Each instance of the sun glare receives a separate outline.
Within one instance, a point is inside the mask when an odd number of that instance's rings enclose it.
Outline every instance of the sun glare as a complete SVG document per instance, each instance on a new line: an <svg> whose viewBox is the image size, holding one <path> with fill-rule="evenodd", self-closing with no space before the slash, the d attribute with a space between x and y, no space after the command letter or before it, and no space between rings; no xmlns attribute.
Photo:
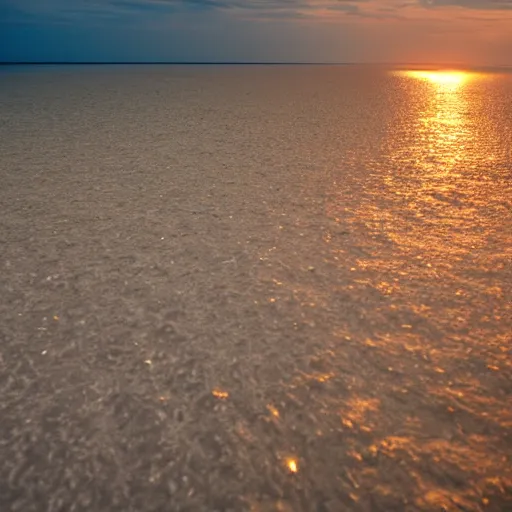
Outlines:
<svg viewBox="0 0 512 512"><path fill-rule="evenodd" d="M449 86L456 87L461 85L467 81L470 76L470 73L462 71L431 71L411 70L404 73L404 74L409 77L427 81L440 86Z"/></svg>

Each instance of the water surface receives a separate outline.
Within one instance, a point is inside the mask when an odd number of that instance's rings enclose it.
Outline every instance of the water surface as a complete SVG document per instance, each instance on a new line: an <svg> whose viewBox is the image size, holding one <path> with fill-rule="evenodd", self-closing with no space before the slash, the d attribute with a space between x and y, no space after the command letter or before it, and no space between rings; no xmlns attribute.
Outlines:
<svg viewBox="0 0 512 512"><path fill-rule="evenodd" d="M512 217L512 75L507 73L414 71L350 66L122 67L9 69L0 75L0 242L0 339L0 503L2 510L189 511L374 511L505 510L512 506L510 372Z"/></svg>

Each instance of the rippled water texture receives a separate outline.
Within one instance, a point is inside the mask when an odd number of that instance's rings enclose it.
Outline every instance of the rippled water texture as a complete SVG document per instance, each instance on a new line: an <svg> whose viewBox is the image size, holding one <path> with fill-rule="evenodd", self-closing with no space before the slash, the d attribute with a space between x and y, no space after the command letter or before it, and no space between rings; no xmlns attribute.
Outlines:
<svg viewBox="0 0 512 512"><path fill-rule="evenodd" d="M0 76L0 206L0 266L0 502L2 510L189 511L502 511L512 509L511 430L512 74L503 73L388 70L350 67L119 67L4 71Z"/></svg>

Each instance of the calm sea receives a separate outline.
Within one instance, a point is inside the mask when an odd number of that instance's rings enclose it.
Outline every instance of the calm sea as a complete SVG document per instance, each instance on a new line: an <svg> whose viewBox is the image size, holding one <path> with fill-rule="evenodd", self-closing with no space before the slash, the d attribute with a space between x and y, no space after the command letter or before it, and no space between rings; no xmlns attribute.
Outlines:
<svg viewBox="0 0 512 512"><path fill-rule="evenodd" d="M0 509L26 511L321 511L504 511L512 508L511 436L512 228L512 73L504 71L476 72L394 69L365 66L60 66L2 68L0 81Z"/></svg>

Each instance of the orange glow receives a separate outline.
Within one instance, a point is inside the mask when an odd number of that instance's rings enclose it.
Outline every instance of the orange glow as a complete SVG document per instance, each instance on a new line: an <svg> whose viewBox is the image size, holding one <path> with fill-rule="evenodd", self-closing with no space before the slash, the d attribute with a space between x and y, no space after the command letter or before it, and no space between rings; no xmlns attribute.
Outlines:
<svg viewBox="0 0 512 512"><path fill-rule="evenodd" d="M470 79L474 77L475 73L464 71L440 71L433 70L429 71L425 70L409 70L407 71L399 72L400 75L429 82L441 88L456 89L466 83Z"/></svg>
<svg viewBox="0 0 512 512"><path fill-rule="evenodd" d="M214 389L212 392L213 396L220 399L224 399L228 398L229 394L228 392L220 390L221 389Z"/></svg>
<svg viewBox="0 0 512 512"><path fill-rule="evenodd" d="M275 406L269 404L268 406L267 404L267 408L271 414L275 417L279 417L280 415L278 409L274 407Z"/></svg>
<svg viewBox="0 0 512 512"><path fill-rule="evenodd" d="M287 460L287 465L289 469L292 473L297 473L298 471L298 465L296 460L291 458Z"/></svg>

